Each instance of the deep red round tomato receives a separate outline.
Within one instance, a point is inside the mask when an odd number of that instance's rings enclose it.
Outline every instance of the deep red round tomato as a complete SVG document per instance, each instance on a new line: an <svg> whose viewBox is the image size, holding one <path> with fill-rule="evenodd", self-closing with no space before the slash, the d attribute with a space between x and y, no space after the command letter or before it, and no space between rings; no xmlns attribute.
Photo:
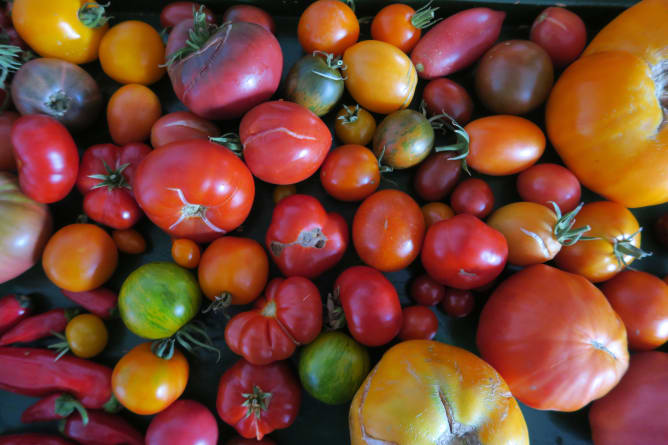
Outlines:
<svg viewBox="0 0 668 445"><path fill-rule="evenodd" d="M242 356L251 363L258 365L264 365L289 358L299 345L307 344L314 340L322 329L322 301L317 287L308 279L301 277L291 277L286 279L276 278L270 281L265 291L265 296L258 299L251 310L238 314L229 321L225 329L225 341L232 351Z"/></svg>
<svg viewBox="0 0 668 445"><path fill-rule="evenodd" d="M423 99L428 112L433 115L443 114L446 113L461 125L465 125L470 121L473 111L473 102L466 89L457 83L447 78L437 78L429 82L425 87L423 91Z"/></svg>
<svg viewBox="0 0 668 445"><path fill-rule="evenodd" d="M337 277L335 285L335 292L338 296L342 305L348 328L352 336L359 342L367 346L380 346L388 343L398 334L402 324L402 315L400 303L396 290L390 281L380 272L370 267L364 266L355 266L347 269Z"/></svg>
<svg viewBox="0 0 668 445"><path fill-rule="evenodd" d="M19 114L11 111L5 111L0 114L0 171L12 171L16 170L16 162L14 158L12 141L11 140L11 129L15 121L19 118Z"/></svg>
<svg viewBox="0 0 668 445"><path fill-rule="evenodd" d="M320 180L326 192L335 198L342 201L361 201L376 191L380 183L380 170L378 160L372 151L361 145L350 144L338 147L330 152L324 162L320 171Z"/></svg>
<svg viewBox="0 0 668 445"><path fill-rule="evenodd" d="M254 175L263 181L275 184L291 184L299 182L311 176L322 164L331 146L332 138L328 128L320 118L303 106L291 102L271 101L257 106L249 111L243 118L240 125L240 136L243 147L244 160Z"/></svg>
<svg viewBox="0 0 668 445"><path fill-rule="evenodd" d="M337 0L316 0L302 14L299 20L297 32L300 44L307 54L318 51L340 55L358 40L360 29L358 20L353 10L344 2Z"/></svg>
<svg viewBox="0 0 668 445"><path fill-rule="evenodd" d="M411 284L409 293L412 299L418 304L426 306L434 306L442 301L446 294L446 288L428 275L424 274L417 277Z"/></svg>
<svg viewBox="0 0 668 445"><path fill-rule="evenodd" d="M430 276L444 285L460 289L471 289L483 286L492 281L503 271L508 255L508 245L502 234L484 223L474 216L466 214L461 214L447 220L441 221L430 227L425 238L421 254L422 263Z"/></svg>
<svg viewBox="0 0 668 445"><path fill-rule="evenodd" d="M569 212L576 208L580 201L581 193L581 186L576 176L569 170L561 165L546 163L532 166L520 173L517 179L517 189L520 196L524 201L535 202L553 208L551 202L555 202L564 214Z"/></svg>
<svg viewBox="0 0 668 445"><path fill-rule="evenodd" d="M435 20L435 11L439 8L430 8L427 6L417 11L407 5L399 3L393 3L380 10L373 19L371 26L371 33L372 39L387 42L397 47L406 53L410 52L420 39L423 29L432 25L438 20Z"/></svg>
<svg viewBox="0 0 668 445"><path fill-rule="evenodd" d="M456 214L470 214L482 219L489 215L493 209L495 200L491 188L486 182L481 179L475 178L470 178L458 184L451 196L451 206Z"/></svg>
<svg viewBox="0 0 668 445"><path fill-rule="evenodd" d="M174 142L150 153L139 165L133 185L137 201L148 217L158 226L174 237L191 239L197 242L208 242L236 228L245 220L251 209L255 192L254 182L251 173L239 158L231 151L226 148L208 141L193 139L193 140Z"/></svg>
<svg viewBox="0 0 668 445"><path fill-rule="evenodd" d="M163 445L169 443L181 445L218 445L218 426L215 417L204 405L195 401L182 399L177 401L153 418L147 430L145 441L146 445Z"/></svg>
<svg viewBox="0 0 668 445"><path fill-rule="evenodd" d="M275 32L275 23L271 16L264 10L256 6L238 4L240 5L234 5L228 8L223 15L222 22L244 22L253 23L261 26L273 33Z"/></svg>
<svg viewBox="0 0 668 445"><path fill-rule="evenodd" d="M76 181L79 164L79 157L76 145L70 134L64 126L55 119L42 115L26 115L15 121L11 131L11 139L18 170L21 190L28 196L38 202L45 203L53 203L61 200L70 192Z"/></svg>
<svg viewBox="0 0 668 445"><path fill-rule="evenodd" d="M214 24L215 22L215 15L210 9L198 3L187 1L177 1L166 5L162 10L160 16L160 23L163 28L170 28L185 20L192 19L194 10L200 11L203 7L202 11L205 15L207 23Z"/></svg>
<svg viewBox="0 0 668 445"><path fill-rule="evenodd" d="M189 139L207 139L218 136L222 133L217 125L188 111L178 111L161 116L152 126L150 140L154 149L158 148L172 142L188 140Z"/></svg>
<svg viewBox="0 0 668 445"><path fill-rule="evenodd" d="M453 317L460 318L465 317L471 313L475 305L475 299L472 292L469 290L463 290L451 288L446 288L445 295L441 302L440 306L444 312Z"/></svg>
<svg viewBox="0 0 668 445"><path fill-rule="evenodd" d="M275 207L271 223L267 231L265 241L272 258L285 276L301 276L311 278L315 278L338 263L347 249L349 238L347 224L342 216L336 213L327 213L318 200L311 196L307 195L296 194L283 199Z"/></svg>
<svg viewBox="0 0 668 445"><path fill-rule="evenodd" d="M445 198L453 189L461 177L461 161L451 159L455 155L445 152L431 154L425 161L420 164L414 179L414 187L419 197L427 201L439 201Z"/></svg>
<svg viewBox="0 0 668 445"><path fill-rule="evenodd" d="M533 22L530 33L530 39L544 49L549 55L555 67L560 68L568 65L580 56L585 47L587 39L586 27L581 18L575 13L560 7L547 7Z"/></svg>
<svg viewBox="0 0 668 445"><path fill-rule="evenodd" d="M434 338L438 329L438 320L436 316L430 309L425 306L412 306L404 308L402 312L403 316L403 322L398 337L401 341L412 340L430 340Z"/></svg>
<svg viewBox="0 0 668 445"><path fill-rule="evenodd" d="M275 430L289 427L296 419L301 402L301 389L297 378L286 362L279 362L264 366L255 366L241 359L222 375L219 384L216 404L218 413L222 420L235 428L238 433L245 438L261 440L263 436Z"/></svg>

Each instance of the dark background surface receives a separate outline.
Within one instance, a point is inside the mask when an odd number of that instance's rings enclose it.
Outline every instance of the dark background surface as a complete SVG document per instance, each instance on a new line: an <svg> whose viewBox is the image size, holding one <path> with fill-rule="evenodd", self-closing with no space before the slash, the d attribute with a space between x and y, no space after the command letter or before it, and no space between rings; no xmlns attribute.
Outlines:
<svg viewBox="0 0 668 445"><path fill-rule="evenodd" d="M343 445L349 443L347 417L348 405L333 407L321 403L304 393L300 415L292 427L270 434L280 445L297 444ZM223 334L225 319L221 316L199 316L207 325L216 345L223 350L223 358L218 364L211 355L189 356L191 376L184 396L205 403L215 414L215 399L219 376L238 359L225 345ZM529 428L532 445L580 445L591 444L586 408L576 413L544 412L521 406ZM468 0L450 1L435 1L441 7L440 15L444 17L464 8L483 4L508 11L508 15L501 39L528 38L530 24L545 6L555 2L540 0L511 2L502 0L483 2ZM256 2L279 16L275 17L278 27L277 34L284 52L284 75L302 54L296 35L297 18L308 1L298 0ZM136 228L147 238L149 248L145 254L138 256L121 255L118 268L108 286L117 291L126 277L140 265L150 261L171 260L169 237L144 218ZM44 275L40 264L21 276L0 286L0 294L21 293L36 295L39 313L51 308L73 306ZM455 320L434 309L439 319L439 329L435 339L477 352L475 346L475 332L479 313L487 296L478 295L474 313L465 319ZM621 0L568 0L559 2L570 6L586 20L591 38L601 27L627 6L636 2ZM21 425L20 413L37 399L0 392L0 433L27 431L55 431L56 424ZM257 181L256 199L250 216L237 235L251 237L263 243L274 205L271 196L272 186ZM145 0L116 0L112 6L113 23L132 18L147 21L158 28L158 12L165 2ZM112 367L121 356L142 340L129 332L118 319L109 323L110 345L97 360ZM324 193L317 175L297 185L298 192L317 196L327 210L340 212L350 225L357 205L338 202ZM643 248L655 252L652 256L633 265L662 277L668 273L668 256L655 242L650 229L643 234ZM66 200L51 206L57 228L75 222L77 215L82 212L82 198L75 189ZM493 187L497 207L519 199L515 190L515 176L498 178L483 177ZM324 297L331 288L337 275L347 267L361 263L351 246L339 265L315 281ZM423 271L417 260L410 268L386 275L398 289L403 305L411 304L407 295L409 281ZM111 141L102 115L97 124L84 134L75 136L81 151L93 144ZM151 88L161 97L164 113L184 109L173 94L169 81L166 76ZM389 181L381 181L381 188L399 188L411 193L414 169L388 174ZM119 86L102 73L97 62L85 67L101 85L106 100ZM656 218L668 209L666 205L633 210L641 224L649 229ZM358 0L358 16L371 15L387 2L379 0ZM472 92L473 69L451 76ZM151 418L124 412L124 416L143 430ZM235 433L233 429L219 421L221 444ZM219 15L231 2L223 1L207 1ZM558 157L549 146L540 162L558 162ZM238 122L218 122L223 130L237 130ZM385 348L372 348L370 352L374 363L380 358ZM543 109L528 116L542 126ZM489 113L476 103L475 118ZM414 108L420 103L422 80L415 95ZM583 196L586 201L600 199L584 189ZM368 26L362 28L361 40L369 38ZM271 276L280 275L272 263ZM343 103L352 104L350 97L344 96ZM331 128L332 115L324 118ZM406 2L420 7L423 2Z"/></svg>

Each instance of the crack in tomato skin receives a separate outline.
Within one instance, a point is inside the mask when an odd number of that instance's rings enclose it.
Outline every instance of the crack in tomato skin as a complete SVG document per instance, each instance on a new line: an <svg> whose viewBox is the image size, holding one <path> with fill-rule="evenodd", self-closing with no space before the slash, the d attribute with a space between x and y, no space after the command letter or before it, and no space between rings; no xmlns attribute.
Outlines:
<svg viewBox="0 0 668 445"><path fill-rule="evenodd" d="M285 248L295 245L298 245L305 248L309 248L322 249L326 246L328 239L320 227L313 228L315 229L301 231L296 241L288 243L282 243L278 241L272 241L270 245L270 250L274 256L280 256Z"/></svg>
<svg viewBox="0 0 668 445"><path fill-rule="evenodd" d="M226 231L216 226L207 218L206 213L209 207L202 205L188 202L183 192L180 188L167 188L167 190L176 192L183 205L180 216L174 223L170 225L169 230L173 230L186 219L195 218L200 218L203 223L213 231L225 234Z"/></svg>

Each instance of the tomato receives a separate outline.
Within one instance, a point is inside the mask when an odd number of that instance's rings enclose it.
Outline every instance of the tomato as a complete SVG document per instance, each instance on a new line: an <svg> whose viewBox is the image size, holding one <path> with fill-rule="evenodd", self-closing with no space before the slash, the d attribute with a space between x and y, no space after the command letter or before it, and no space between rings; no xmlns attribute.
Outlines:
<svg viewBox="0 0 668 445"><path fill-rule="evenodd" d="M311 343L322 330L322 301L317 287L308 279L300 277L291 277L286 279L276 278L270 281L265 292L265 297L256 301L254 309L238 314L229 321L225 329L225 340L230 349L235 353L241 355L249 362L256 365L264 365L289 358L299 345Z"/></svg>
<svg viewBox="0 0 668 445"><path fill-rule="evenodd" d="M555 67L560 68L565 67L578 58L584 49L587 41L587 34L585 24L577 14L561 7L547 7L533 22L530 33L530 40L541 46L549 55Z"/></svg>
<svg viewBox="0 0 668 445"><path fill-rule="evenodd" d="M325 160L320 171L320 179L323 187L328 194L341 201L361 201L376 191L380 183L380 169L378 160L372 151L361 145L351 144L341 146L331 151Z"/></svg>
<svg viewBox="0 0 668 445"><path fill-rule="evenodd" d="M48 278L58 287L73 292L81 292L95 289L101 286L111 277L117 266L118 256L116 247L111 237L101 228L92 224L71 224L60 229L50 238L44 250L42 258L42 265Z"/></svg>
<svg viewBox="0 0 668 445"><path fill-rule="evenodd" d="M350 407L349 418L351 445L367 445L371 437L378 443L423 445L440 443L503 444L529 445L529 437L527 427L520 409L503 379L494 369L469 351L431 340L413 340L400 343L387 351L357 392Z"/></svg>
<svg viewBox="0 0 668 445"><path fill-rule="evenodd" d="M428 4L417 11L407 5L398 3L394 3L384 7L376 14L371 24L371 33L372 39L387 42L397 47L408 54L418 42L424 29L431 26L438 21L435 17L435 13L438 8L430 8Z"/></svg>
<svg viewBox="0 0 668 445"><path fill-rule="evenodd" d="M372 115L367 111L357 105L355 107L344 105L342 109L336 114L336 120L334 125L335 133L338 139L345 144L354 144L366 146L371 142L376 129L376 122Z"/></svg>
<svg viewBox="0 0 668 445"><path fill-rule="evenodd" d="M470 121L473 110L473 102L466 89L457 83L447 78L437 78L429 82L425 87L423 91L423 100L427 110L431 115L447 114L460 124L464 125Z"/></svg>
<svg viewBox="0 0 668 445"><path fill-rule="evenodd" d="M10 173L0 172L0 283L6 282L20 275L34 265L41 258L43 249L52 232L52 219L48 207L29 198L21 192L16 177Z"/></svg>
<svg viewBox="0 0 668 445"><path fill-rule="evenodd" d="M324 403L332 405L338 405L350 402L370 369L370 359L368 351L362 346L347 335L339 331L323 332L311 343L302 349L299 364L299 376L305 390L315 398Z"/></svg>
<svg viewBox="0 0 668 445"><path fill-rule="evenodd" d="M625 270L602 285L601 289L615 311L620 316L626 327L630 349L637 350L649 350L659 347L668 340L668 285L656 276L641 271Z"/></svg>
<svg viewBox="0 0 668 445"><path fill-rule="evenodd" d="M54 119L43 115L29 115L22 117L15 121L11 131L11 139L17 164L21 189L25 194L36 201L47 204L62 200L71 190L76 180L79 162L79 157L76 145L70 134L64 126Z"/></svg>
<svg viewBox="0 0 668 445"><path fill-rule="evenodd" d="M81 314L71 319L68 323L65 330L65 336L70 349L76 357L87 358L91 358L100 354L106 346L108 341L108 334L107 329L102 319L96 315L92 314Z"/></svg>
<svg viewBox="0 0 668 445"><path fill-rule="evenodd" d="M348 48L357 42L360 30L359 23L354 11L344 2L336 0L317 0L307 7L300 17L297 31L299 42L306 53L318 51L340 55Z"/></svg>
<svg viewBox="0 0 668 445"><path fill-rule="evenodd" d="M373 140L373 150L382 163L387 165L394 169L403 169L417 165L427 157L433 147L435 134L430 121L422 114L414 110L407 109L397 111L385 117L376 130Z"/></svg>
<svg viewBox="0 0 668 445"><path fill-rule="evenodd" d="M502 234L484 223L474 216L466 214L461 214L432 225L427 232L424 242L421 255L422 263L429 275L437 281L447 286L462 289L471 289L483 286L493 281L504 269L508 253L508 245Z"/></svg>
<svg viewBox="0 0 668 445"><path fill-rule="evenodd" d="M304 56L295 63L288 74L285 83L285 98L307 108L318 116L322 116L328 113L336 104L343 95L344 87L344 77L339 70L341 59L330 54L323 55L315 52Z"/></svg>
<svg viewBox="0 0 668 445"><path fill-rule="evenodd" d="M530 407L560 411L574 411L603 396L618 383L628 366L628 356L626 331L620 318L610 306L602 293L585 278L544 265L533 265L515 274L498 286L484 307L478 325L477 344L483 358L503 376L515 396Z"/></svg>
<svg viewBox="0 0 668 445"><path fill-rule="evenodd" d="M633 443L662 443L668 435L668 426L663 415L664 408L668 402L668 354L659 351L634 354L627 372L617 386L603 398L594 402L589 411L589 420L595 445L623 445Z"/></svg>
<svg viewBox="0 0 668 445"><path fill-rule="evenodd" d="M347 269L338 276L335 285L334 295L340 299L348 329L355 340L366 346L380 346L388 343L399 333L402 323L402 314L398 296L396 290L390 281L378 271L370 267L364 266L355 266Z"/></svg>
<svg viewBox="0 0 668 445"><path fill-rule="evenodd" d="M458 184L450 197L452 210L457 214L470 214L482 219L489 215L493 209L495 200L491 189L487 183L481 179L475 178L470 178Z"/></svg>
<svg viewBox="0 0 668 445"><path fill-rule="evenodd" d="M148 88L139 84L129 84L118 89L111 97L107 106L107 120L112 140L117 144L122 145L132 142L142 142L149 138L153 126L161 115L161 106L160 101L156 94Z"/></svg>
<svg viewBox="0 0 668 445"><path fill-rule="evenodd" d="M167 29L175 26L184 20L193 19L193 10L201 11L204 13L207 23L211 24L215 24L215 15L210 9L203 5L195 2L183 1L177 1L166 5L162 10L160 14L160 26Z"/></svg>
<svg viewBox="0 0 668 445"><path fill-rule="evenodd" d="M440 303L441 309L449 315L456 318L460 318L468 316L473 311L475 304L475 299L473 293L469 290L463 290L451 288L447 288L443 299Z"/></svg>
<svg viewBox="0 0 668 445"><path fill-rule="evenodd" d="M229 300L229 304L240 305L251 303L262 293L267 282L269 270L269 262L266 254L260 244L253 239L226 236L216 240L207 247L202 255L198 271L199 283L204 294L211 300Z"/></svg>
<svg viewBox="0 0 668 445"><path fill-rule="evenodd" d="M100 63L104 72L115 81L122 84L136 84L149 85L155 83L164 75L165 47L159 33L152 27L146 23L134 20L128 20L120 23L112 27L104 36L100 44L99 53Z"/></svg>
<svg viewBox="0 0 668 445"><path fill-rule="evenodd" d="M217 125L190 112L184 111L178 111L161 116L152 126L150 138L152 147L156 149L172 142L183 141L190 139L203 139L207 140L211 137L219 136L222 133Z"/></svg>
<svg viewBox="0 0 668 445"><path fill-rule="evenodd" d="M222 22L243 22L254 23L263 27L273 34L275 31L275 24L273 18L267 12L260 8L252 5L244 5L240 4L238 5L234 5L227 8L222 17Z"/></svg>
<svg viewBox="0 0 668 445"><path fill-rule="evenodd" d="M552 208L551 202L555 202L565 214L575 209L580 201L581 193L580 183L575 175L567 169L560 165L556 164L545 163L533 165L519 174L517 178L517 189L522 200L542 204Z"/></svg>
<svg viewBox="0 0 668 445"><path fill-rule="evenodd" d="M184 391L188 380L189 372L189 366L187 360L179 350L175 348L173 357L166 359L156 356L151 349L151 343L143 343L134 347L120 359L114 368L111 381L113 393L117 400L128 410L138 415L151 415L163 411L179 398Z"/></svg>
<svg viewBox="0 0 668 445"><path fill-rule="evenodd" d="M425 231L425 221L420 208L414 200L406 193L396 190L380 190L365 199L356 211L353 222L353 242L356 252L365 263L381 271L386 272L396 271L405 268L413 262L420 252Z"/></svg>
<svg viewBox="0 0 668 445"><path fill-rule="evenodd" d="M411 58L421 78L432 79L445 76L469 66L481 57L485 51L495 43L501 33L501 27L506 15L504 12L496 11L486 8L472 8L454 14L437 24L423 36L414 48L411 54Z"/></svg>
<svg viewBox="0 0 668 445"><path fill-rule="evenodd" d="M107 23L108 19L105 15L105 6L93 1L83 0L57 0L45 2L38 0L14 0L11 11L13 26L22 38L31 48L41 56L61 59L77 64L81 64L91 62L97 59L100 43L108 28Z"/></svg>
<svg viewBox="0 0 668 445"><path fill-rule="evenodd" d="M240 125L240 136L243 147L244 160L254 175L261 180L274 184L292 184L300 182L315 173L325 159L332 142L331 134L324 122L313 113L300 105L289 102L271 101L259 105L248 112L243 118Z"/></svg>
<svg viewBox="0 0 668 445"><path fill-rule="evenodd" d="M455 214L453 210L448 206L440 202L432 202L424 205L421 209L424 217L426 230L435 223L453 217Z"/></svg>
<svg viewBox="0 0 668 445"><path fill-rule="evenodd" d="M14 158L12 141L11 140L11 129L14 123L19 117L18 113L11 111L5 111L0 114L0 172L5 171L16 171L16 162Z"/></svg>
<svg viewBox="0 0 668 445"><path fill-rule="evenodd" d="M409 292L412 299L418 304L426 306L433 306L442 301L446 294L446 290L445 287L426 274L423 274L419 276L411 283Z"/></svg>
<svg viewBox="0 0 668 445"><path fill-rule="evenodd" d="M279 185L275 187L272 193L272 198L275 204L277 204L283 199L296 194L297 190L294 184L288 185Z"/></svg>
<svg viewBox="0 0 668 445"><path fill-rule="evenodd" d="M238 227L247 217L251 209L255 193L254 181L250 172L241 160L228 149L207 141L194 139L186 141L174 142L150 153L142 162L137 170L133 186L137 201L151 221L174 237L191 239L197 242L208 242Z"/></svg>
<svg viewBox="0 0 668 445"><path fill-rule="evenodd" d="M357 43L346 50L343 57L343 62L347 67L345 85L347 90L360 106L373 112L387 114L408 107L412 100L417 83L417 74L413 65L408 57L399 49L388 43L372 40L368 40Z"/></svg>
<svg viewBox="0 0 668 445"><path fill-rule="evenodd" d="M461 177L461 160L452 160L453 154L445 152L431 154L425 161L421 163L414 178L413 186L419 197L427 201L440 201L449 195Z"/></svg>
<svg viewBox="0 0 668 445"><path fill-rule="evenodd" d="M103 186L93 189L85 194L83 204L84 211L92 220L116 229L125 229L131 227L141 218L142 214L137 204L130 191L125 188L114 188L114 186ZM114 175L112 173L107 176Z"/></svg>
<svg viewBox="0 0 668 445"><path fill-rule="evenodd" d="M611 278L635 260L650 255L640 249L641 241L640 228L636 219L630 211L619 204L607 201L587 203L578 214L576 218L576 226L590 226L591 230L587 232L587 236L601 238L594 240L590 240L563 247L555 259L557 267L564 270L582 275L595 283L605 281Z"/></svg>
<svg viewBox="0 0 668 445"><path fill-rule="evenodd" d="M419 339L430 340L434 338L438 329L438 320L436 316L430 309L425 306L409 306L402 309L402 325L398 337L402 341Z"/></svg>
<svg viewBox="0 0 668 445"><path fill-rule="evenodd" d="M171 251L172 257L175 263L185 268L192 269L198 266L200 259L200 253L201 255L200 247L192 240L182 238L173 240Z"/></svg>
<svg viewBox="0 0 668 445"><path fill-rule="evenodd" d="M114 230L112 233L112 238L119 251L128 254L138 255L143 253L146 251L147 245L146 241L142 235L137 231L133 229L125 229L121 230Z"/></svg>
<svg viewBox="0 0 668 445"><path fill-rule="evenodd" d="M173 443L177 445L218 445L218 427L216 419L206 407L197 401L181 399L176 401L163 411L153 418L146 431L146 445L162 445L166 443Z"/></svg>

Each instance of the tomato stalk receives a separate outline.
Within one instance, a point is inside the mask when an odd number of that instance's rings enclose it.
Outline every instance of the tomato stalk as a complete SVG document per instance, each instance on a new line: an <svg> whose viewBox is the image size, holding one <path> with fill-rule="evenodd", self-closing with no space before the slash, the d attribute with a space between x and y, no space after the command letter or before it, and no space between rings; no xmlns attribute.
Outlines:
<svg viewBox="0 0 668 445"><path fill-rule="evenodd" d="M343 328L346 324L345 314L340 301L340 290L337 286L332 293L328 294L326 304L326 323L325 321L326 330L331 331Z"/></svg>
<svg viewBox="0 0 668 445"><path fill-rule="evenodd" d="M13 45L8 45L4 44L0 46L0 89L5 89L7 79L10 73L17 71L22 66L21 57L23 51L20 47Z"/></svg>
<svg viewBox="0 0 668 445"><path fill-rule="evenodd" d="M205 308L202 311L203 314L210 312L216 313L222 311L224 315L228 320L231 317L226 313L226 309L232 305L232 301L233 297L231 293L227 292L223 292L220 294L215 296L213 301Z"/></svg>
<svg viewBox="0 0 668 445"><path fill-rule="evenodd" d="M642 232L642 226L636 232L629 236L622 239L614 239L613 244L613 251L619 265L627 268L633 270L625 260L625 256L630 256L636 260L645 258L652 255L652 252L647 252L633 245L633 239Z"/></svg>
<svg viewBox="0 0 668 445"><path fill-rule="evenodd" d="M209 141L217 144L222 145L230 150L235 154L241 158L243 150L243 145L240 138L238 134L233 132L229 132L217 137L209 137Z"/></svg>
<svg viewBox="0 0 668 445"><path fill-rule="evenodd" d="M169 361L174 355L174 348L177 343L189 352L195 355L195 348L201 348L217 354L217 358L216 362L219 362L221 357L221 351L214 346L210 337L201 323L197 322L192 322L187 324L178 331L171 337L154 341L151 345L152 352L158 357Z"/></svg>
<svg viewBox="0 0 668 445"><path fill-rule="evenodd" d="M72 99L62 90L60 90L55 93L50 95L46 100L45 105L51 110L54 115L59 116L64 116L68 110L72 101Z"/></svg>
<svg viewBox="0 0 668 445"><path fill-rule="evenodd" d="M99 188L106 187L110 190L117 188L126 188L131 191L131 187L124 177L123 172L131 163L128 163L121 165L115 169L113 169L103 160L104 169L108 172L105 174L94 174L87 177L100 180L101 182L93 186L91 190Z"/></svg>
<svg viewBox="0 0 668 445"><path fill-rule="evenodd" d="M168 67L172 65L176 62L197 51L205 44L218 28L215 24L211 24L207 22L204 10L204 4L197 10L193 8L193 26L188 32L188 38L185 43L187 45L169 55L167 62L163 65Z"/></svg>
<svg viewBox="0 0 668 445"><path fill-rule="evenodd" d="M78 400L69 394L63 393L58 393L46 397L40 400L26 409L21 416L21 423L43 422L62 419L67 417L75 411L77 411L81 417L84 425L87 425L89 420L87 410Z"/></svg>
<svg viewBox="0 0 668 445"><path fill-rule="evenodd" d="M324 57L328 67L334 70L344 71L347 70L347 67L343 61L340 56L335 56L334 54L316 50L312 54L313 56L320 55ZM311 71L315 74L328 79L339 81L347 80L347 77L341 76L339 71L339 77L335 77L329 73L324 73L314 70Z"/></svg>
<svg viewBox="0 0 668 445"><path fill-rule="evenodd" d="M105 16L105 8L109 7L110 3L103 4L99 4L95 2L88 2L83 4L77 13L77 16L82 23L86 26L93 29L104 26L112 17Z"/></svg>
<svg viewBox="0 0 668 445"><path fill-rule="evenodd" d="M359 104L356 104L354 108L344 104L343 107L346 113L336 118L341 120L343 124L350 124L356 122L358 119L360 108Z"/></svg>
<svg viewBox="0 0 668 445"><path fill-rule="evenodd" d="M61 333L52 331L53 336L62 341L46 346L50 349L54 349L57 354L53 361L57 361L68 352L70 351L70 346L68 342L66 337Z"/></svg>
<svg viewBox="0 0 668 445"><path fill-rule="evenodd" d="M592 228L588 225L576 229L572 229L575 223L575 217L583 207L584 202L581 203L573 210L563 216L557 203L553 201L549 202L553 205L555 213L558 219L554 227L553 232L557 241L564 246L571 246L581 240L595 240L599 238L595 237L590 237L582 236Z"/></svg>
<svg viewBox="0 0 668 445"><path fill-rule="evenodd" d="M466 159L469 154L470 146L470 138L467 132L450 116L446 112L432 117L428 120L435 129L445 132L447 130L453 131L456 137L456 141L454 144L450 145L435 147L436 152L448 151L453 152L457 155L451 158L451 160L462 160L462 169L471 176L471 174L467 164ZM442 117L447 117L450 122L443 122Z"/></svg>
<svg viewBox="0 0 668 445"><path fill-rule="evenodd" d="M411 18L411 24L417 29L424 29L428 27L432 26L442 20L442 18L436 18L435 14L439 7L430 7L433 1L434 0L430 0L429 2L415 12Z"/></svg>
<svg viewBox="0 0 668 445"><path fill-rule="evenodd" d="M267 410L271 400L272 394L270 393L263 392L259 386L255 385L254 384L252 393L242 393L242 396L246 399L241 405L247 408L246 419L252 415L257 419L261 419L262 412Z"/></svg>

